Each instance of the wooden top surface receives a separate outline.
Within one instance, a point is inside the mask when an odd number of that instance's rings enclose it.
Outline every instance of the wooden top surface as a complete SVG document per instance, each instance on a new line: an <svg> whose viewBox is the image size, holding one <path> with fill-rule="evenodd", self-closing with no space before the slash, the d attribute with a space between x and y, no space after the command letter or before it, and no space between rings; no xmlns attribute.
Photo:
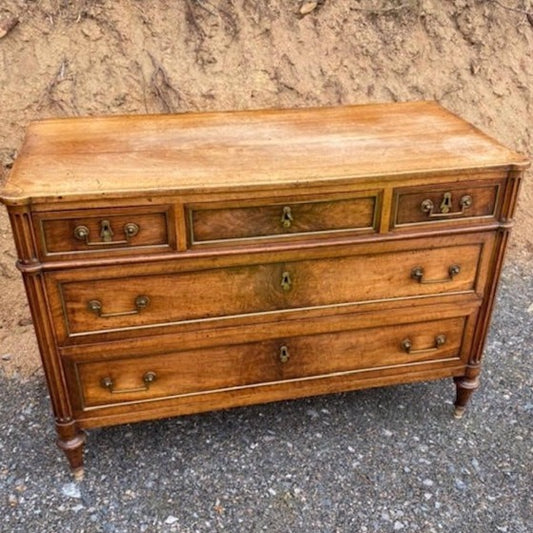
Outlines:
<svg viewBox="0 0 533 533"><path fill-rule="evenodd" d="M221 189L227 187L272 187L283 185L338 181L348 178L374 177L509 166L528 166L525 157L506 148L434 102L415 102L326 108L247 111L166 115L100 117L53 119L30 123L22 150L0 195L0 199L9 204L81 198L87 195L111 196L172 191Z"/></svg>

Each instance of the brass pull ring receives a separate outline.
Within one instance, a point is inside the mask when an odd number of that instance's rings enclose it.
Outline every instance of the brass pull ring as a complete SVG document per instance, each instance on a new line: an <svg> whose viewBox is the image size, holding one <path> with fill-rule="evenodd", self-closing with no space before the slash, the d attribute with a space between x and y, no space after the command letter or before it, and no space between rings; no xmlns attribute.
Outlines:
<svg viewBox="0 0 533 533"><path fill-rule="evenodd" d="M292 285L292 281L289 272L282 272L281 286L284 291L288 291L291 289Z"/></svg>
<svg viewBox="0 0 533 533"><path fill-rule="evenodd" d="M152 371L148 371L143 375L142 380L144 385L139 387L122 389L115 389L115 385L113 380L111 377L107 376L102 379L100 383L103 388L107 389L110 393L115 394L133 393L140 392L148 391L151 384L155 381L157 377L156 373Z"/></svg>
<svg viewBox="0 0 533 533"><path fill-rule="evenodd" d="M289 361L290 356L288 348L286 345L284 345L280 347L280 351L279 358L281 363L285 363Z"/></svg>
<svg viewBox="0 0 533 533"><path fill-rule="evenodd" d="M454 264L449 266L448 273L448 278L433 280L424 280L424 271L423 267L418 266L412 269L411 274L411 278L422 284L443 283L452 281L454 277L460 273L461 269L460 265Z"/></svg>
<svg viewBox="0 0 533 533"><path fill-rule="evenodd" d="M292 224L293 220L292 212L291 207L287 206L284 206L282 211L281 222L284 228L290 228Z"/></svg>
<svg viewBox="0 0 533 533"><path fill-rule="evenodd" d="M117 312L111 313L104 313L102 310L103 306L101 301L96 299L89 301L87 305L88 310L94 313L100 318L108 318L131 315L137 314L147 307L150 302L150 300L147 296L139 295L134 300L135 309L128 311Z"/></svg>
<svg viewBox="0 0 533 533"><path fill-rule="evenodd" d="M100 233L101 241L89 241L90 231L86 225L78 225L74 230L74 236L77 240L84 241L87 246L110 246L130 244L130 239L138 234L140 227L136 224L132 222L125 224L123 228L125 239L121 240L112 240L114 233L108 220L102 220L100 224Z"/></svg>
<svg viewBox="0 0 533 533"><path fill-rule="evenodd" d="M435 337L434 346L429 348L414 350L412 348L412 343L411 339L407 338L402 341L401 346L404 351L409 354L413 355L426 353L433 352L437 350L446 343L446 337L443 333Z"/></svg>
<svg viewBox="0 0 533 533"><path fill-rule="evenodd" d="M473 203L473 199L471 195L465 195L461 197L459 204L461 208L461 211L450 212L451 200L451 193L448 192L443 194L443 199L440 205L440 212L434 212L435 206L431 199L424 199L420 205L421 210L427 214L428 218L455 217L464 215L467 209L471 207Z"/></svg>

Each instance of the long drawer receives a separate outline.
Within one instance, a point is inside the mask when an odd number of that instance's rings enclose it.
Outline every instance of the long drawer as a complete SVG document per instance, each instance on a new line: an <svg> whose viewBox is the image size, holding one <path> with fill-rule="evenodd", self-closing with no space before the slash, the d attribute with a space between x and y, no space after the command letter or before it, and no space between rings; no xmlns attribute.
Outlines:
<svg viewBox="0 0 533 533"><path fill-rule="evenodd" d="M426 242L426 249L420 249L420 242L404 243L392 251L385 245L378 246L380 253L367 253L364 246L347 249L336 257L239 264L218 268L200 268L189 271L180 270L176 263L153 267L154 273L137 273L130 267L61 272L49 275L48 281L55 300L54 313L60 339L124 331L136 335L146 334L146 328L247 318L312 309L348 307L353 304L409 298L482 291L493 236L487 233L440 240L439 248ZM246 261L254 260L254 256L245 256Z"/></svg>
<svg viewBox="0 0 533 533"><path fill-rule="evenodd" d="M78 355L72 369L78 389L71 391L75 401L80 398L78 408L82 410L119 404L199 395L261 387L277 383L324 379L328 377L355 374L372 370L401 368L426 364L460 361L468 351L475 314L457 315L433 320L392 324L322 333L269 339L261 341L188 350L175 350L155 355L143 355L107 359L104 352L100 357Z"/></svg>

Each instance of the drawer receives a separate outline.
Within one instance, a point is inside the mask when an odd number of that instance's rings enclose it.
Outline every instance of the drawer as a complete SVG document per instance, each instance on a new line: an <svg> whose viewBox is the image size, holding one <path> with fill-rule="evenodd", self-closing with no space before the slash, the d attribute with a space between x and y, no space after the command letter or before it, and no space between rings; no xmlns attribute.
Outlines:
<svg viewBox="0 0 533 533"><path fill-rule="evenodd" d="M264 201L260 203L252 201L235 203L218 203L196 204L187 206L187 215L190 244L220 243L226 241L243 241L260 238L292 237L304 235L312 235L335 232L371 232L376 231L380 194L376 192L364 192L326 198L301 200L300 198L290 198L283 200Z"/></svg>
<svg viewBox="0 0 533 533"><path fill-rule="evenodd" d="M86 254L123 254L133 251L142 252L167 251L175 246L171 207L166 205L132 208L113 208L65 211L42 213L33 216L40 235L39 247L43 258L57 259L61 256L82 256Z"/></svg>
<svg viewBox="0 0 533 533"><path fill-rule="evenodd" d="M290 337L228 346L216 346L199 350L177 351L156 355L102 360L79 360L73 363L78 390L72 391L73 399L83 409L107 406L124 402L135 402L261 387L285 382L321 379L329 377L354 374L354 378L369 370L390 369L461 360L467 352L473 323L468 316L455 316L437 320Z"/></svg>
<svg viewBox="0 0 533 533"><path fill-rule="evenodd" d="M376 247L377 252L366 254L366 246L353 247L338 256L199 269L191 271L177 271L179 264L166 264L163 271L154 266L150 274L127 267L48 274L48 284L55 294L54 313L60 339L123 331L132 334L146 334L146 328L194 323L196 327L216 321L257 320L262 317L308 310L341 310L355 304L471 292L482 293L485 274L484 268L490 256L492 234L463 237L464 244L457 243L458 239L440 239L441 247L387 251L387 246ZM433 241L427 241L426 246L434 246ZM454 244L444 246L447 241Z"/></svg>
<svg viewBox="0 0 533 533"><path fill-rule="evenodd" d="M399 228L422 224L451 223L467 219L494 219L497 214L497 208L500 202L502 181L490 181L462 183L453 183L435 186L408 187L395 190L393 207L392 228Z"/></svg>

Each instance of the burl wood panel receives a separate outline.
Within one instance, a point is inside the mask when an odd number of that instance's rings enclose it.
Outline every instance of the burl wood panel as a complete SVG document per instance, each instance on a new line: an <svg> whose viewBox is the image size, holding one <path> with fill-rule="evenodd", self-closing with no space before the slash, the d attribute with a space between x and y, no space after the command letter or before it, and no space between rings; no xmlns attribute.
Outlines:
<svg viewBox="0 0 533 533"><path fill-rule="evenodd" d="M448 222L455 222L460 219L490 217L495 218L499 192L502 185L502 181L490 184L482 183L451 184L428 187L406 188L397 190L395 200L395 216L392 224L397 227L423 223ZM451 201L448 213L440 213L440 207L446 193L450 194ZM422 210L422 203L428 199L435 205L431 216ZM462 209L461 204L461 199L466 196L470 196L472 203L468 208Z"/></svg>
<svg viewBox="0 0 533 533"><path fill-rule="evenodd" d="M60 286L63 312L55 320L67 320L67 329L71 335L78 335L154 325L173 324L191 321L211 321L216 319L306 308L334 306L364 301L401 298L425 295L474 291L478 273L478 266L483 245L477 244L369 255L343 256L341 250L337 258L293 261L269 264L265 263L182 273L163 273L150 276L132 276L127 268L109 269L107 275L113 279L94 279L86 281L63 281ZM139 297L148 297L149 304L137 313L118 316L100 317L88 308L90 300L99 300L104 314L135 312L135 300ZM411 270L418 266L423 268L425 280L432 283L420 283L411 277ZM460 267L460 273L450 279L449 270L454 264ZM139 335L144 333L140 330L135 333Z"/></svg>
<svg viewBox="0 0 533 533"><path fill-rule="evenodd" d="M229 206L209 209L200 205L188 209L191 240L192 243L261 237L345 230L374 230L376 223L377 197L375 194L356 198L321 200L303 202L295 198L269 205L259 204L247 206Z"/></svg>
<svg viewBox="0 0 533 533"><path fill-rule="evenodd" d="M125 248L129 254L132 249L142 248L145 253L149 247L154 251L170 251L171 239L169 229L170 207L166 207L148 210L144 209L112 209L54 212L35 216L36 225L41 231L40 248L42 259L53 258L72 252L77 257L102 252L106 254L123 253ZM112 234L111 240L106 242L101 235L103 221L108 221ZM87 227L89 233L87 240L82 240L75 237L75 229L81 226ZM138 233L130 237L125 233L125 226L132 223L138 227Z"/></svg>
<svg viewBox="0 0 533 533"><path fill-rule="evenodd" d="M362 369L410 364L429 360L456 359L460 357L466 318L459 317L435 321L308 336L304 336L194 351L173 353L155 356L96 362L92 361L76 364L84 408L110 404L229 389L238 389L275 381L286 381ZM143 374L154 371L156 378L145 391L121 392L128 389L144 387ZM413 350L428 350L423 353L407 353L400 344L407 338L413 342ZM102 386L103 378L112 378L114 393ZM446 342L434 350L436 335L445 335ZM284 363L281 359L281 349L287 358Z"/></svg>

